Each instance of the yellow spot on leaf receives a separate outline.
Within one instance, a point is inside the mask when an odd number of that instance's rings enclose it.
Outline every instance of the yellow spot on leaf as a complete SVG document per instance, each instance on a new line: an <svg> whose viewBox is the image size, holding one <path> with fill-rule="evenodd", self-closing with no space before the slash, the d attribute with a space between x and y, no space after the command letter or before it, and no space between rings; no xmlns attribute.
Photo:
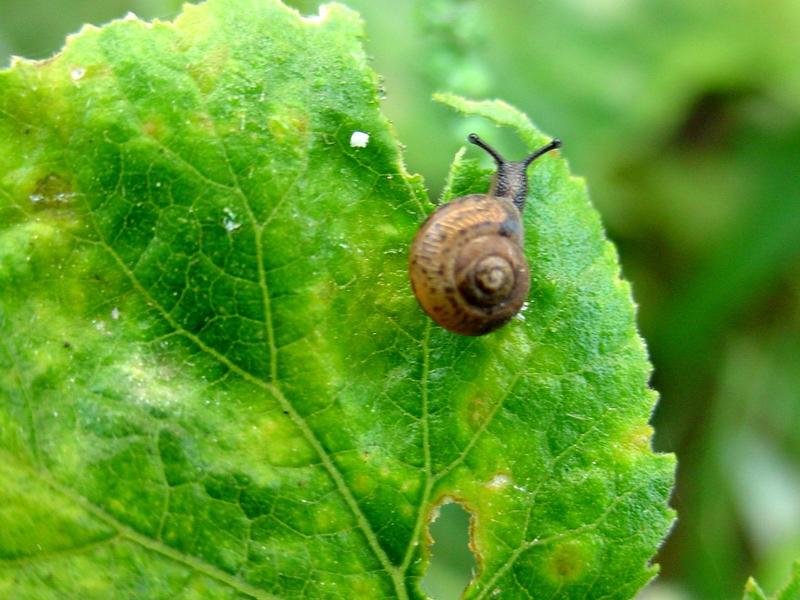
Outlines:
<svg viewBox="0 0 800 600"><path fill-rule="evenodd" d="M267 126L270 133L278 144L292 146L304 146L308 136L309 130L309 122L307 114L293 107L285 106L275 110L271 110L273 116L268 119Z"/></svg>
<svg viewBox="0 0 800 600"><path fill-rule="evenodd" d="M365 495L371 493L376 486L375 482L372 477L364 474L360 474L353 479L353 488L355 492L361 495Z"/></svg>
<svg viewBox="0 0 800 600"><path fill-rule="evenodd" d="M475 430L481 427L487 420L491 411L492 407L489 401L482 395L474 395L467 405L467 422L472 430Z"/></svg>
<svg viewBox="0 0 800 600"><path fill-rule="evenodd" d="M547 574L551 579L560 583L572 582L580 578L587 570L594 554L593 550L587 541L579 540L571 540L555 545L552 549L546 563Z"/></svg>

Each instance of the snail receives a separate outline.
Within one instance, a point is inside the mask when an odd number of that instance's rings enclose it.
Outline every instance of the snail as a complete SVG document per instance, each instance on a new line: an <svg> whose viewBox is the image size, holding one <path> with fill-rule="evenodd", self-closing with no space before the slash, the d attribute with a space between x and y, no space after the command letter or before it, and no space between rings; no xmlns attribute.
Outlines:
<svg viewBox="0 0 800 600"><path fill-rule="evenodd" d="M421 307L439 325L458 334L476 336L486 334L504 325L519 311L526 300L530 285L529 271L523 248L524 231L521 216L527 195L527 168L538 157L562 145L557 138L535 151L522 161L508 161L475 134L470 134L467 140L486 151L496 161L497 169L488 193L462 196L441 206L430 215L419 230L410 249L409 272L412 289Z"/></svg>

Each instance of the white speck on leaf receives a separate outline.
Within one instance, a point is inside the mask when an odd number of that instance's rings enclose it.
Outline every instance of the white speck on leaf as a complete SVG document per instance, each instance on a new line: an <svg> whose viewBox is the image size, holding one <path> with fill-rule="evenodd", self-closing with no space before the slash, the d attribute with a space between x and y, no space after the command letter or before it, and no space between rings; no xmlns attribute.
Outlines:
<svg viewBox="0 0 800 600"><path fill-rule="evenodd" d="M509 476L504 474L499 474L494 477L486 484L488 488L493 489L500 489L508 485L511 480Z"/></svg>
<svg viewBox="0 0 800 600"><path fill-rule="evenodd" d="M351 136L350 141L351 147L358 148L362 148L366 147L369 141L369 134L365 132L359 131L354 131Z"/></svg>
<svg viewBox="0 0 800 600"><path fill-rule="evenodd" d="M528 309L529 307L529 302L525 302L521 307L521 308L518 313L514 316L514 318L520 321L524 321L526 320L525 313Z"/></svg>
<svg viewBox="0 0 800 600"><path fill-rule="evenodd" d="M123 21L133 21L138 19L137 15L134 12L130 11L124 16Z"/></svg>
<svg viewBox="0 0 800 600"><path fill-rule="evenodd" d="M241 224L236 220L236 215L231 209L226 207L223 211L225 215L223 219L223 226L226 231L230 233L240 228Z"/></svg>
<svg viewBox="0 0 800 600"><path fill-rule="evenodd" d="M111 318L114 320L118 320L120 317L120 313L121 315L119 308L115 307L114 307L111 312Z"/></svg>
<svg viewBox="0 0 800 600"><path fill-rule="evenodd" d="M78 81L83 78L86 73L85 68L79 67L72 69L71 76L73 81Z"/></svg>
<svg viewBox="0 0 800 600"><path fill-rule="evenodd" d="M33 203L38 203L46 201L63 203L67 203L77 195L73 192L61 192L51 196L47 196L37 193L29 195L29 200Z"/></svg>

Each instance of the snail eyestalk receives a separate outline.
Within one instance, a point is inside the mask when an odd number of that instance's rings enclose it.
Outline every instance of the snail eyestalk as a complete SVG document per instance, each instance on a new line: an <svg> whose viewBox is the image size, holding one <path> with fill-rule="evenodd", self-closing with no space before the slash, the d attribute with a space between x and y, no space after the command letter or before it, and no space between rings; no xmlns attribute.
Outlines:
<svg viewBox="0 0 800 600"><path fill-rule="evenodd" d="M499 166L507 161L494 149L485 142L475 133L471 133L468 137L468 141L473 144L478 146L487 152L495 161Z"/></svg>
<svg viewBox="0 0 800 600"><path fill-rule="evenodd" d="M468 141L480 147L493 157L497 164L497 170L489 191L490 195L510 199L519 211L523 211L528 189L527 168L533 161L544 154L561 146L561 141L557 138L532 153L522 161L507 161L501 155L478 136L473 133L468 136Z"/></svg>
<svg viewBox="0 0 800 600"><path fill-rule="evenodd" d="M560 147L561 147L562 143L560 139L554 138L551 142L546 145L535 151L531 154L523 161L526 167L535 160L544 154Z"/></svg>

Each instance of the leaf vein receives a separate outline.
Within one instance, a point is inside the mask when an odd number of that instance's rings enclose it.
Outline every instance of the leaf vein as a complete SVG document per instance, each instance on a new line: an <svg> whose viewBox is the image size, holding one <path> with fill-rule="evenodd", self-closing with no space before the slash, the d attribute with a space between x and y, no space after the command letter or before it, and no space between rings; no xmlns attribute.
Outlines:
<svg viewBox="0 0 800 600"><path fill-rule="evenodd" d="M406 599L407 595L401 573L391 562L379 542L376 534L346 481L327 450L306 421L282 392L276 384L277 374L277 360L269 294L263 262L263 243L261 239L262 228L258 226L250 201L244 193L233 169L227 151L216 129L216 122L211 118L214 133L222 147L226 162L235 184L232 189L244 201L248 216L256 233L256 247L260 285L262 292L270 356L270 382L257 377L205 343L197 336L180 325L171 314L153 298L111 246L103 238L95 220L90 205L88 213L99 242L146 300L156 308L170 325L205 352L248 381L269 392L289 415L318 456L355 518L373 553L391 579L399 598ZM119 89L135 113L135 105L120 82L116 71L112 69ZM198 89L198 99L202 98Z"/></svg>

